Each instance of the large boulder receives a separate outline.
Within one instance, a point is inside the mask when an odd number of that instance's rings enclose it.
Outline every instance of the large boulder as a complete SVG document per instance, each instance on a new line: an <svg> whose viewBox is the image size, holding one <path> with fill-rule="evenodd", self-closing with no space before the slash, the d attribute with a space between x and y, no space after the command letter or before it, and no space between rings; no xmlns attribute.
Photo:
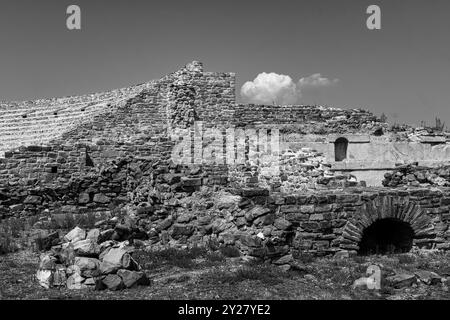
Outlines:
<svg viewBox="0 0 450 320"><path fill-rule="evenodd" d="M87 271L91 272L95 270L98 270L100 266L100 262L98 259L85 257L75 257L75 261L74 265L76 265L80 270L83 273Z"/></svg>
<svg viewBox="0 0 450 320"><path fill-rule="evenodd" d="M81 240L74 243L73 248L76 254L80 256L98 256L100 253L100 248L96 241L92 239L84 239L86 240Z"/></svg>
<svg viewBox="0 0 450 320"><path fill-rule="evenodd" d="M436 273L431 271L421 270L419 270L415 272L415 274L421 282L422 282L428 285L434 285L438 284L442 282L442 277Z"/></svg>
<svg viewBox="0 0 450 320"><path fill-rule="evenodd" d="M85 284L84 286L83 283L84 279L81 275L77 273L73 273L72 275L68 277L67 282L67 288L71 290L78 290L86 288Z"/></svg>
<svg viewBox="0 0 450 320"><path fill-rule="evenodd" d="M102 280L103 284L110 290L114 291L123 289L125 286L121 277L115 274L109 274Z"/></svg>
<svg viewBox="0 0 450 320"><path fill-rule="evenodd" d="M413 274L404 273L400 273L386 278L387 282L393 287L397 289L398 289L411 286L411 285L417 281L416 276Z"/></svg>
<svg viewBox="0 0 450 320"><path fill-rule="evenodd" d="M100 235L100 229L94 228L96 229L91 229L87 234L86 239L90 239L94 241L94 242L98 242L98 239Z"/></svg>
<svg viewBox="0 0 450 320"><path fill-rule="evenodd" d="M100 273L103 275L112 274L110 273L114 273L122 266L119 266L116 264L106 261L101 261L99 268Z"/></svg>
<svg viewBox="0 0 450 320"><path fill-rule="evenodd" d="M64 240L71 242L76 242L80 240L84 240L86 238L86 234L85 230L82 229L77 226L64 236Z"/></svg>
<svg viewBox="0 0 450 320"><path fill-rule="evenodd" d="M106 262L111 264L119 268L129 269L131 262L131 257L128 251L129 251L126 247L122 246L117 246L119 247L112 247L103 257L102 262Z"/></svg>

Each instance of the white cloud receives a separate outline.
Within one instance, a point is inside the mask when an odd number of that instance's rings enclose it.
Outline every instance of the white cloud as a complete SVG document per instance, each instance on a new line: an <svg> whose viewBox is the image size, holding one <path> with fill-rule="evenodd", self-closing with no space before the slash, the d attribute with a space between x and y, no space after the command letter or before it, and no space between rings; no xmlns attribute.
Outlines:
<svg viewBox="0 0 450 320"><path fill-rule="evenodd" d="M274 73L268 73L264 72L259 74L253 81L248 81L241 87L241 96L246 102L258 104L272 104L285 105L294 104L298 102L302 96L302 89L313 88L317 88L330 86L340 81L337 79L330 80L329 78L324 77L319 73L313 74L307 77L302 77L296 84L290 76Z"/></svg>
<svg viewBox="0 0 450 320"><path fill-rule="evenodd" d="M320 73L316 73L307 77L301 78L298 82L298 86L299 88L310 87L324 87L332 85L338 82L340 80L336 79L330 80L329 78L323 77Z"/></svg>
<svg viewBox="0 0 450 320"><path fill-rule="evenodd" d="M248 81L241 87L241 97L248 102L258 104L272 104L272 103L284 105L285 104L294 104L299 98L296 84L295 84L290 76L273 73L268 73L262 72L252 81Z"/></svg>

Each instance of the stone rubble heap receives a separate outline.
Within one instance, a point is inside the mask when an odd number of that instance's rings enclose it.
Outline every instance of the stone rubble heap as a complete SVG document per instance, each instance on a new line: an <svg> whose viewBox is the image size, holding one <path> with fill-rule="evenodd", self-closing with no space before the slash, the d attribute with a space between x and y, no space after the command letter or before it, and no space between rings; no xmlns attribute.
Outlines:
<svg viewBox="0 0 450 320"><path fill-rule="evenodd" d="M137 262L133 259L132 255L134 248L128 240L120 242L113 240L108 240L111 236L111 232L102 232L98 229L93 229L87 232L77 226L60 240L61 244L52 247L50 251L41 255L39 269L36 275L40 285L45 288L58 287L66 287L70 289L93 289L100 290L104 289L117 290L134 287L140 285L149 285L150 281ZM53 236L54 240L59 239Z"/></svg>
<svg viewBox="0 0 450 320"><path fill-rule="evenodd" d="M385 174L385 178L382 183L386 187L410 186L417 187L424 187L435 186L446 187L450 186L450 166L443 166L435 168L431 168L419 166L415 163L403 165L396 168L393 172L389 172Z"/></svg>

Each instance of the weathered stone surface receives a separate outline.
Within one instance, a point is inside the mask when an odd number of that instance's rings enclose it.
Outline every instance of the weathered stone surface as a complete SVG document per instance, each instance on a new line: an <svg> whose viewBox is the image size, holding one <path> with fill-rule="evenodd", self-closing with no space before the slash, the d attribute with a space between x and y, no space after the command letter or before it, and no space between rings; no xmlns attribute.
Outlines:
<svg viewBox="0 0 450 320"><path fill-rule="evenodd" d="M42 202L42 198L39 196L34 195L30 195L22 202L25 204L40 204Z"/></svg>
<svg viewBox="0 0 450 320"><path fill-rule="evenodd" d="M124 289L125 286L123 282L121 277L115 274L110 274L106 276L105 277L102 281L105 286L110 290L115 291L119 290Z"/></svg>
<svg viewBox="0 0 450 320"><path fill-rule="evenodd" d="M96 241L92 239L84 239L86 240L81 240L74 243L73 247L76 254L82 256L98 256L100 253L100 248Z"/></svg>
<svg viewBox="0 0 450 320"><path fill-rule="evenodd" d="M76 227L63 237L66 241L75 242L82 240L86 238L86 231L78 227Z"/></svg>
<svg viewBox="0 0 450 320"><path fill-rule="evenodd" d="M85 193L81 193L78 198L78 203L81 204L85 204L89 203L90 199L90 198L89 194Z"/></svg>
<svg viewBox="0 0 450 320"><path fill-rule="evenodd" d="M87 277L83 283L84 285L92 287L95 287L96 283L96 282L95 278L89 277L88 279Z"/></svg>
<svg viewBox="0 0 450 320"><path fill-rule="evenodd" d="M158 230L165 230L169 228L173 223L173 219L170 217L169 217L160 222L156 228Z"/></svg>
<svg viewBox="0 0 450 320"><path fill-rule="evenodd" d="M107 261L101 261L99 268L101 274L105 275L107 274L114 273L122 266L117 265Z"/></svg>
<svg viewBox="0 0 450 320"><path fill-rule="evenodd" d="M88 239L92 239L93 241L97 243L100 236L100 229L95 228L88 231L86 238Z"/></svg>
<svg viewBox="0 0 450 320"><path fill-rule="evenodd" d="M387 282L395 288L402 288L411 286L411 285L417 281L416 277L414 274L400 273L402 274L398 274L386 278Z"/></svg>
<svg viewBox="0 0 450 320"><path fill-rule="evenodd" d="M103 194L99 193L100 194L95 194L93 200L94 202L104 204L108 203L112 200L109 197Z"/></svg>
<svg viewBox="0 0 450 320"><path fill-rule="evenodd" d="M252 221L257 218L266 214L268 214L271 210L268 208L267 208L260 206L256 206L251 209L245 214L245 219L246 217L247 221Z"/></svg>
<svg viewBox="0 0 450 320"><path fill-rule="evenodd" d="M261 239L255 236L253 236L245 234L241 234L239 237L240 242L244 245L250 247L259 247L263 244L262 243Z"/></svg>
<svg viewBox="0 0 450 320"><path fill-rule="evenodd" d="M192 235L195 229L194 230L194 226L190 225L178 224L174 224L171 236L172 236L172 238L176 239L182 236L188 236Z"/></svg>
<svg viewBox="0 0 450 320"><path fill-rule="evenodd" d="M73 273L72 275L67 278L67 288L71 290L78 290L85 289L86 287L83 283L84 279L81 275L77 273Z"/></svg>
<svg viewBox="0 0 450 320"><path fill-rule="evenodd" d="M215 199L216 205L220 211L222 209L227 209L232 207L234 206L238 206L242 199L241 196L231 194L227 192L220 192L216 197Z"/></svg>
<svg viewBox="0 0 450 320"><path fill-rule="evenodd" d="M292 224L290 222L283 218L279 218L274 221L274 226L279 229L282 230L286 230L290 228Z"/></svg>
<svg viewBox="0 0 450 320"><path fill-rule="evenodd" d="M415 274L420 281L428 285L433 285L440 284L443 278L435 272L423 270L419 270L415 272Z"/></svg>
<svg viewBox="0 0 450 320"><path fill-rule="evenodd" d="M111 264L117 267L118 268L122 268L127 269L130 265L131 261L131 257L127 250L122 247L116 247L118 248L112 247L103 257L102 262L106 262Z"/></svg>
<svg viewBox="0 0 450 320"><path fill-rule="evenodd" d="M75 262L74 264L79 268L81 272L88 270L93 270L98 269L100 265L100 261L98 259L85 257L75 257Z"/></svg>

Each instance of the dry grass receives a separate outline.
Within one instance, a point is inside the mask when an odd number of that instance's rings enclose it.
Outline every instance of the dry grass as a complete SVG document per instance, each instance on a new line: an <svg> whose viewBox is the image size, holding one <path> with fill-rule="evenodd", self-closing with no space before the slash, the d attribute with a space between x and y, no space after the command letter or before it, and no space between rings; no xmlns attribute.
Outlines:
<svg viewBox="0 0 450 320"><path fill-rule="evenodd" d="M450 253L433 253L424 255L416 254L405 257L401 255L364 257L353 259L336 260L332 258L303 258L309 262L296 261L306 267L307 271L284 271L275 265L255 262L251 263L244 262L239 258L226 259L218 252L212 253L200 247L187 250L169 249L157 252L138 251L135 255L152 281L152 285L118 292L101 291L81 291L62 289L45 290L39 287L34 278L38 262L38 255L30 252L18 252L0 257L0 294L3 299L160 299L299 299L310 299L314 300L329 299L335 300L348 299L450 299L450 294L440 285L429 286L423 285L402 289L393 289L386 284L385 278L394 271L413 271L426 266L443 276L449 277ZM363 289L351 289L354 280L365 275L367 266L375 263L382 265L382 289L378 291Z"/></svg>

